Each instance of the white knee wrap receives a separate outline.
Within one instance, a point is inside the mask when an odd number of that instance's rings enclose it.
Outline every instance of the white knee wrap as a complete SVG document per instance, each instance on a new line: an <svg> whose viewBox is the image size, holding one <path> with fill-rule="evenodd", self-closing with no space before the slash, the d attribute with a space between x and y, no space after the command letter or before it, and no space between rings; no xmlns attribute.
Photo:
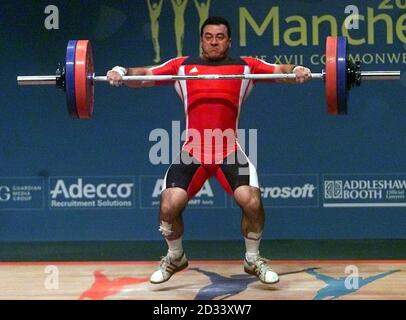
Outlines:
<svg viewBox="0 0 406 320"><path fill-rule="evenodd" d="M172 229L172 224L170 224L162 220L160 226L158 230L162 233L164 237L167 237L169 236L174 232L170 229Z"/></svg>

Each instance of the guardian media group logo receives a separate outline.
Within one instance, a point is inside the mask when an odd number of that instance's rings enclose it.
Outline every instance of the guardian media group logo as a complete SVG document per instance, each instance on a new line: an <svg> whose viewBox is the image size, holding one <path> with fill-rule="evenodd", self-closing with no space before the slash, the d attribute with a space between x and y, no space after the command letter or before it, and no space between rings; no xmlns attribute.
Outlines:
<svg viewBox="0 0 406 320"><path fill-rule="evenodd" d="M52 177L49 181L49 207L53 209L130 209L135 207L134 177Z"/></svg>
<svg viewBox="0 0 406 320"><path fill-rule="evenodd" d="M0 178L0 210L29 210L44 209L44 179L39 177L14 177L10 178Z"/></svg>

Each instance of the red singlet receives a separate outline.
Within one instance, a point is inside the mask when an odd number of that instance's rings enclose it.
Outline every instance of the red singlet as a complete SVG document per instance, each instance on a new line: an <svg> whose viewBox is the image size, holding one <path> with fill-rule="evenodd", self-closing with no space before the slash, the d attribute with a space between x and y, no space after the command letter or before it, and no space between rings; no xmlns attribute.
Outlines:
<svg viewBox="0 0 406 320"><path fill-rule="evenodd" d="M219 163L228 155L238 149L237 131L240 111L242 104L251 91L255 81L249 80L181 80L175 82L175 89L183 102L186 118L186 139L182 149L190 153L203 164L210 164ZM274 73L275 66L259 59L250 57L233 58L223 61L207 61L200 58L179 57L170 60L156 67L151 68L154 75L188 75L211 74L245 74Z"/></svg>

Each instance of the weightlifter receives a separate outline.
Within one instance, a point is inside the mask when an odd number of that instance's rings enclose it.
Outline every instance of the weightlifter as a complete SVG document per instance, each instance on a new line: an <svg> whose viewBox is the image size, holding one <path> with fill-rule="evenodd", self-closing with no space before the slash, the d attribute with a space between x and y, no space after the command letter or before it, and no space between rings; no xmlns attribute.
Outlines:
<svg viewBox="0 0 406 320"><path fill-rule="evenodd" d="M188 263L182 244L182 237L184 229L182 213L188 202L200 189L208 178L215 176L225 190L231 195L242 210L241 230L245 240L246 253L244 259L244 272L257 276L260 281L267 284L277 283L279 279L277 274L260 255L259 249L264 227L264 212L256 169L240 147L237 137L238 121L243 101L247 98L256 81L244 80L188 80L172 81L185 107L187 132L185 142L180 153L167 170L160 199L159 227L168 245L167 255L163 257L158 268L150 277L150 283L161 283L169 280L173 274L186 268ZM275 82L292 83L303 83L311 78L311 72L307 67L284 64L271 64L253 57L243 57L233 58L229 56L231 44L231 29L228 21L221 17L209 17L201 27L201 45L202 53L200 57L177 57L153 68L127 68L116 66L106 74L111 85L120 87L124 75L187 75L210 74L252 74L293 73L297 76L293 79L271 80ZM153 86L162 83L153 81L124 82L129 87L136 88ZM216 136L207 136L207 129L211 132L221 132L219 140Z"/></svg>

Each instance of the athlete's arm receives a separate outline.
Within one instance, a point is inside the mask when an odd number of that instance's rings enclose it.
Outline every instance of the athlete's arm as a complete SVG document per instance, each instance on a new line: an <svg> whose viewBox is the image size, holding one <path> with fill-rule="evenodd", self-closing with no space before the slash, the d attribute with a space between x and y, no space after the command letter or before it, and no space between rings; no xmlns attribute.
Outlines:
<svg viewBox="0 0 406 320"><path fill-rule="evenodd" d="M302 83L307 80L311 79L311 70L305 67L289 64L275 64L269 63L261 59L255 58L246 57L242 59L244 59L250 67L252 74L284 74L295 73L297 78L291 79L286 79L264 80L257 80L254 82L266 82L289 83Z"/></svg>
<svg viewBox="0 0 406 320"><path fill-rule="evenodd" d="M160 65L148 68L149 67L140 67L126 68L117 66L107 72L107 79L111 85L115 86L119 86L123 83L122 78L123 76L150 75L177 75L180 66L187 57L180 57L169 60ZM164 84L171 84L175 81L170 80L168 81L126 81L124 84L129 87L134 88L141 88Z"/></svg>
<svg viewBox="0 0 406 320"><path fill-rule="evenodd" d="M276 82L281 83L303 83L303 82L311 79L311 73L310 69L303 66L300 66L288 64L282 64L278 65L275 65L275 68L274 73L286 73L284 74L292 73L296 74L296 78L294 79L280 79L276 80Z"/></svg>
<svg viewBox="0 0 406 320"><path fill-rule="evenodd" d="M120 86L123 84L122 78L123 76L146 75L151 75L153 74L150 68L145 68L141 67L137 68L126 68L117 66L112 69L108 71L106 76L109 83L113 86ZM154 85L154 81L127 81L123 83L130 88L137 88L150 87Z"/></svg>
<svg viewBox="0 0 406 320"><path fill-rule="evenodd" d="M123 84L131 88L138 88L151 87L155 85L155 81L127 81ZM128 68L127 71L127 76L148 75L153 75L152 69L148 68Z"/></svg>

